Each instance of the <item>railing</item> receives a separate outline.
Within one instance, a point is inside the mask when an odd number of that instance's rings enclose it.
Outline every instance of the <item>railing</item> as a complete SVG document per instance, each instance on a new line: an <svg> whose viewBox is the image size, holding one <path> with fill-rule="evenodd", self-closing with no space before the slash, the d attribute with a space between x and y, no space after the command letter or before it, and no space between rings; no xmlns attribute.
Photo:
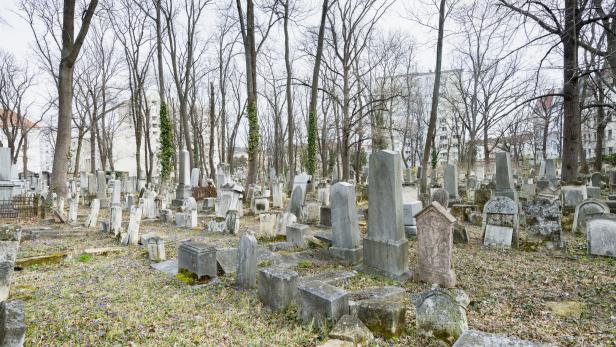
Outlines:
<svg viewBox="0 0 616 347"><path fill-rule="evenodd" d="M5 219L28 219L35 218L39 216L40 195L26 196L19 196L16 196L9 200L0 200L0 220Z"/></svg>
<svg viewBox="0 0 616 347"><path fill-rule="evenodd" d="M194 197L196 201L197 200L202 200L206 198L212 198L217 196L216 187L212 186L208 186L210 187L193 187L192 190L192 197Z"/></svg>

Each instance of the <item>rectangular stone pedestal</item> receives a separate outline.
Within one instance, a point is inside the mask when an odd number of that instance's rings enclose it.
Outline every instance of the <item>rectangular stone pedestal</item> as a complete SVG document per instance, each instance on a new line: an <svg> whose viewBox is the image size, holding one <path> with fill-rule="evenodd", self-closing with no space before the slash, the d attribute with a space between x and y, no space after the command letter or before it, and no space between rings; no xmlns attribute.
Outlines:
<svg viewBox="0 0 616 347"><path fill-rule="evenodd" d="M408 270L408 241L404 239L392 242L373 240L366 237L363 243L363 260L364 270L402 281L410 278L410 273Z"/></svg>
<svg viewBox="0 0 616 347"><path fill-rule="evenodd" d="M216 249L205 244L194 242L187 242L180 245L178 249L178 269L184 269L196 275L200 278L207 275L209 278L213 278L217 276L217 272Z"/></svg>
<svg viewBox="0 0 616 347"><path fill-rule="evenodd" d="M361 247L352 249L347 248L335 247L329 247L329 251L332 256L350 264L356 264L360 263L362 259L363 251Z"/></svg>

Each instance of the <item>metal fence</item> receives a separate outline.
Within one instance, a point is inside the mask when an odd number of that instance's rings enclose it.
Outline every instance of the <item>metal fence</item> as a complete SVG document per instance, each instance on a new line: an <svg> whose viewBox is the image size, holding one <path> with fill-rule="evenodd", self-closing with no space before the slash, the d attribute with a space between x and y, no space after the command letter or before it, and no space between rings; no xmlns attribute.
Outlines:
<svg viewBox="0 0 616 347"><path fill-rule="evenodd" d="M31 219L39 216L40 197L38 194L33 196L16 196L9 200L0 200L0 220L5 219Z"/></svg>
<svg viewBox="0 0 616 347"><path fill-rule="evenodd" d="M209 187L193 187L192 190L192 197L194 197L196 201L197 200L202 200L206 198L210 198L215 197L217 196L216 187L212 186L207 186Z"/></svg>

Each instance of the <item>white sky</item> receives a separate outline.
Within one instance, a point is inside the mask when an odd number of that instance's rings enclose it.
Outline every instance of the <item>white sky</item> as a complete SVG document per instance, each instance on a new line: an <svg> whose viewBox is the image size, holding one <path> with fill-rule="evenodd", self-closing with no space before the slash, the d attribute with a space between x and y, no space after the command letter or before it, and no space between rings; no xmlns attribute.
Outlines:
<svg viewBox="0 0 616 347"><path fill-rule="evenodd" d="M416 15L426 20L431 20L436 25L437 15L434 8L426 7L423 0L397 0L380 22L381 30L390 31L398 30L408 33L415 43L416 53L417 70L422 71L434 70L435 47L437 32L410 20L409 10L413 9ZM27 24L16 12L18 8L18 0L0 0L0 15L8 24L0 24L0 40L2 44L2 49L12 52L20 63L36 67L37 62L32 51L33 36ZM303 6L314 9L312 14L306 20L308 25L317 25L319 19L321 0L300 0ZM443 69L449 69L454 63L451 42L456 40L455 36L446 36L445 43ZM537 63L544 53L543 49L536 49L527 55L527 67L530 71ZM45 100L47 91L54 88L46 82L40 82L36 89L35 99ZM210 12L202 18L203 26L203 35L206 36L210 25L215 23L215 14ZM560 75L558 71L547 71L548 79L558 86ZM280 32L275 32L270 39L275 46L280 40ZM445 26L455 33L455 28ZM300 30L295 30L296 35L301 35ZM35 103L34 108L42 106ZM548 62L548 66L554 62ZM558 56L556 60L558 64Z"/></svg>

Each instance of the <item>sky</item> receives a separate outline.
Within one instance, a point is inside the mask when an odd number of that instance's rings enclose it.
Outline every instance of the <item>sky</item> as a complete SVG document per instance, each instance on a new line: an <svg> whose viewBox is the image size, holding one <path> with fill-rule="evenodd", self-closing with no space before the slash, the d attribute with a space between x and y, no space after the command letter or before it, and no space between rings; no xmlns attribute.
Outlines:
<svg viewBox="0 0 616 347"><path fill-rule="evenodd" d="M436 8L425 5L425 0L396 0L379 24L381 29L385 31L401 31L411 36L415 46L416 69L420 72L432 71L435 67L436 43L437 31L422 25L411 19L413 17L418 17L435 25L437 17ZM28 25L19 15L19 0L0 0L0 15L6 23L0 23L0 37L2 44L2 49L10 51L17 59L19 63L32 65L36 66L36 59L32 49L33 37ZM455 35L456 28L448 27L446 22L447 32L445 43L443 65L444 69L450 68L455 62L452 43L456 39ZM321 0L301 0L301 4L307 8L315 9L305 18L304 23L314 26L318 25L321 4ZM33 97L34 108L40 108L48 93L54 87L45 79L40 79ZM543 53L540 49L527 53L527 68L531 69L541 57ZM201 31L206 33L214 22L215 13L209 13L203 18ZM269 39L274 43L281 42L281 30L276 30ZM559 75L556 71L547 70L548 79L558 83ZM295 29L295 35L301 35L301 29ZM548 66L555 62L548 62Z"/></svg>

